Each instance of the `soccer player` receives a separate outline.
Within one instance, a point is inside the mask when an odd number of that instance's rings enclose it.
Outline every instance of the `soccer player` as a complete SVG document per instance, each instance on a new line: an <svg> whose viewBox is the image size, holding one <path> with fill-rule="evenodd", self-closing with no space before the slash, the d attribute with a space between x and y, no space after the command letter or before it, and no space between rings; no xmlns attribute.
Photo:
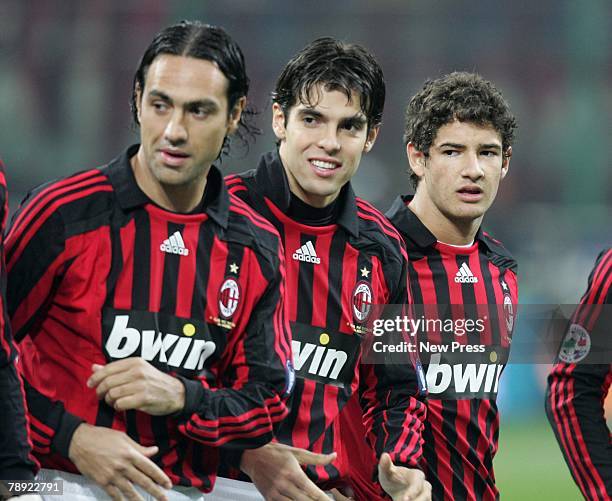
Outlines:
<svg viewBox="0 0 612 501"><path fill-rule="evenodd" d="M571 473L586 500L604 501L612 498L612 440L604 415L603 404L612 380L612 364L596 359L597 353L592 347L609 345L611 333L612 275L612 247L601 252L589 277L587 290L572 317L557 361L548 379L548 389L546 397L546 412Z"/></svg>
<svg viewBox="0 0 612 501"><path fill-rule="evenodd" d="M133 113L140 130L140 144L133 145L107 165L43 185L30 193L16 214L7 238L8 302L16 338L21 342L35 450L44 468L44 479L64 479L64 495L104 496L102 489L76 473L89 477L113 498L141 499L135 485L159 499L199 498L214 487L219 447L260 447L272 438L272 426L286 416L285 395L290 391L290 338L283 297L284 267L278 232L240 200L228 194L221 173L214 165L228 137L241 127L249 83L241 50L223 29L187 20L162 30L146 50L134 77Z"/></svg>
<svg viewBox="0 0 612 501"><path fill-rule="evenodd" d="M382 69L364 48L325 37L311 42L288 62L278 79L273 93L272 124L279 148L264 155L256 169L227 179L230 192L242 198L275 225L283 238L287 268L287 295L296 379L289 415L276 430L277 441L230 459L244 471L267 499L308 499L301 491L323 496L321 490L347 487L346 475L353 443L340 441L337 417L352 394L360 393L363 406L357 419L363 419L381 464L381 475L389 481L387 493L397 500L410 495L427 500L429 487L418 467L424 404L417 399L420 388L413 365L386 366L361 364L362 339L367 333L372 304L408 303L405 250L398 233L372 205L354 194L350 181L357 169L362 155L371 150L378 134L384 105L385 87ZM309 466L305 475L286 445L324 454L338 452L336 461Z"/></svg>
<svg viewBox="0 0 612 501"><path fill-rule="evenodd" d="M438 500L496 499L499 495L495 485L492 462L497 448L499 420L496 404L497 380L503 367L501 352L508 351L517 303L516 262L502 245L481 228L484 215L495 199L500 183L508 171L516 122L503 96L492 84L476 74L454 73L430 81L410 100L405 113L405 144L415 196L400 196L386 214L405 239L409 257L409 276L415 305L426 305L421 312L427 319L484 321L482 332L453 332L454 340L473 346L486 346L486 358L464 356L459 365L466 375L472 370L481 375L479 387L460 385L455 363L438 354L427 369L428 409L424 432L423 455L426 477L432 483L432 498ZM365 485L373 468L355 463L354 473L357 485ZM420 341L446 342L440 331L427 332L420 330ZM344 432L358 434L351 427L357 421L345 418L343 425Z"/></svg>
<svg viewBox="0 0 612 501"><path fill-rule="evenodd" d="M0 402L2 402L2 412L0 412L0 480L33 481L38 465L32 454L32 445L28 427L24 391L17 367L18 361L16 349L13 343L5 299L6 281L6 274L4 254L4 229L8 212L8 201L4 167L0 160Z"/></svg>

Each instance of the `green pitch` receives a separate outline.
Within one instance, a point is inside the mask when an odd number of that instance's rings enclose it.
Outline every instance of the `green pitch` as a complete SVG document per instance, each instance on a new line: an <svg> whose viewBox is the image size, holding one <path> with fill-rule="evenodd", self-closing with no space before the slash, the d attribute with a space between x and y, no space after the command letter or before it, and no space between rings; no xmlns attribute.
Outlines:
<svg viewBox="0 0 612 501"><path fill-rule="evenodd" d="M569 472L548 422L540 419L526 420L521 422L504 420L502 415L499 444L499 449L494 461L496 480L502 501L536 501L577 501L583 499Z"/></svg>

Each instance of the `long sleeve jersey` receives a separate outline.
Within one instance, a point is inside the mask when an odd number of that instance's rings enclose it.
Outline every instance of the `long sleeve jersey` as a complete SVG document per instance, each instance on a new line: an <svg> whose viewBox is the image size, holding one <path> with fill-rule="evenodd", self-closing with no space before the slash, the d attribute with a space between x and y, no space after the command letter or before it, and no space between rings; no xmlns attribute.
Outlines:
<svg viewBox="0 0 612 501"><path fill-rule="evenodd" d="M6 288L6 271L4 255L4 231L8 210L8 201L4 167L0 160L0 402L2 402L2 411L0 415L0 480L33 480L37 467L37 463L32 454L32 446L27 419L24 388L18 369L19 359L12 339L10 322L6 306L5 294Z"/></svg>
<svg viewBox="0 0 612 501"><path fill-rule="evenodd" d="M284 258L277 231L241 201L228 194L218 169L211 167L202 204L190 214L177 214L154 205L138 187L130 163L137 144L106 166L44 185L30 193L16 214L7 238L8 304L16 338L20 343L26 380L35 450L44 467L76 471L67 456L71 435L81 422L119 429L144 446L157 445L161 451L153 458L175 484L196 487L208 493L213 487L220 446L241 448L262 446L272 438L273 425L286 416L285 395L291 373L289 328L284 305ZM153 416L138 411L116 412L86 386L93 364L104 364L129 357L141 357L157 368L181 379L185 386L185 408L177 416Z"/></svg>
<svg viewBox="0 0 612 501"><path fill-rule="evenodd" d="M595 348L607 349L608 354L612 334L612 247L600 253L588 280L588 287L571 319L559 353L559 357L548 378L548 389L545 402L547 415L575 482L586 499L601 501L612 499L612 436L605 420L603 404L612 381L612 363L603 363Z"/></svg>
<svg viewBox="0 0 612 501"><path fill-rule="evenodd" d="M453 327L447 334L438 327L422 329L418 336L423 364L427 374L427 414L423 434L423 468L432 488L432 499L437 500L493 500L499 497L495 482L493 462L498 446L499 418L496 401L499 380L509 351L518 303L517 268L516 262L502 244L482 230L477 231L474 243L468 247L458 247L438 242L436 238L409 208L410 196L398 197L386 215L401 234L406 244L409 260L409 277L416 311L423 313L423 318L438 320ZM362 499L375 499L371 478L376 468L366 451L357 451L358 459L352 469L354 487ZM450 339L466 345L482 347L482 354L451 350L432 354L423 345L444 345ZM458 329L466 319L481 323L482 327L471 332L463 332ZM348 432L358 435L347 423Z"/></svg>
<svg viewBox="0 0 612 501"><path fill-rule="evenodd" d="M367 324L374 304L407 304L409 300L406 253L399 234L372 205L354 195L350 183L344 186L338 200L338 210L331 224L320 226L305 224L288 215L291 195L281 158L276 151L263 156L257 169L226 179L230 192L244 200L273 224L280 234L284 244L287 267L287 301L292 330L293 357L296 374L296 383L290 402L290 414L278 427L277 438L280 442L320 453L338 452L338 460L327 466L307 467L307 473L321 488L340 486L346 479L353 452L352 441L341 441L338 416L351 396L358 393L361 403L358 419L364 423L368 436L378 455L388 451L397 464L418 466L421 453L421 431L425 408L419 397L424 385L412 364L384 365L362 363L362 341L368 335Z"/></svg>

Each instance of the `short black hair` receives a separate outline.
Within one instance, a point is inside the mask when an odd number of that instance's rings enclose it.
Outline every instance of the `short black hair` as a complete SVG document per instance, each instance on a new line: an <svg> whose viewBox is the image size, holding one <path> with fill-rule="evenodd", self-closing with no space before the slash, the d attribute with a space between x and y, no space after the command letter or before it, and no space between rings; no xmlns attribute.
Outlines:
<svg viewBox="0 0 612 501"><path fill-rule="evenodd" d="M323 37L315 40L307 45L286 64L279 77L272 95L273 102L278 103L287 118L291 107L298 103L312 104L312 91L321 84L327 91L335 90L344 92L350 101L353 90L359 95L361 108L368 122L368 129L381 124L385 98L385 83L382 69L374 57L364 48L357 44L347 44L330 37Z"/></svg>
<svg viewBox="0 0 612 501"><path fill-rule="evenodd" d="M227 94L228 104L228 113L230 113L239 99L247 96L249 87L249 79L247 75L245 62L243 54L239 46L223 28L202 23L198 21L183 20L160 31L147 48L134 75L131 102L132 116L135 124L139 125L136 102L137 97L136 93L137 89L143 90L145 86L145 79L148 69L157 57L164 54L190 57L207 60L215 63L229 82ZM247 145L249 139L260 131L251 124L250 120L256 112L248 106L242 113L237 134L240 139ZM227 153L229 146L226 140L223 150Z"/></svg>
<svg viewBox="0 0 612 501"><path fill-rule="evenodd" d="M410 101L405 112L404 144L413 143L416 149L428 155L439 128L455 120L491 126L501 135L503 155L507 155L508 148L513 144L517 124L508 104L499 90L491 83L478 74L465 72L454 72L437 79L426 81L423 87ZM410 169L411 180L415 188L418 183L418 176Z"/></svg>

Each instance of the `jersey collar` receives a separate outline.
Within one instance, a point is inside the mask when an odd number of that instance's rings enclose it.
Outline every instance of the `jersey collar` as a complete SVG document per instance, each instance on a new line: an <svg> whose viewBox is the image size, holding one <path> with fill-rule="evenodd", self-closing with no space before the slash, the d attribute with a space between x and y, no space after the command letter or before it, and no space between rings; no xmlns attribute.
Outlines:
<svg viewBox="0 0 612 501"><path fill-rule="evenodd" d="M402 195L397 197L386 214L387 217L403 236L407 246L413 245L419 248L424 248L432 246L438 242L436 238L420 220L414 212L408 208L408 204L412 201L414 195ZM486 243L483 238L482 229L479 228L475 237L475 241Z"/></svg>
<svg viewBox="0 0 612 501"><path fill-rule="evenodd" d="M140 188L137 183L129 160L137 153L140 145L134 144L107 165L107 174L114 189L120 205L123 209L132 209L152 202ZM218 224L227 229L229 214L229 195L225 186L222 174L214 164L210 169L207 179L205 193L202 201L192 213L205 213Z"/></svg>
<svg viewBox="0 0 612 501"><path fill-rule="evenodd" d="M267 198L284 213L288 211L291 199L291 193L285 170L277 150L263 154L255 173L255 180L259 194ZM340 225L352 235L358 237L358 219L356 198L350 182L343 187L338 199L340 205L338 218L334 223Z"/></svg>

